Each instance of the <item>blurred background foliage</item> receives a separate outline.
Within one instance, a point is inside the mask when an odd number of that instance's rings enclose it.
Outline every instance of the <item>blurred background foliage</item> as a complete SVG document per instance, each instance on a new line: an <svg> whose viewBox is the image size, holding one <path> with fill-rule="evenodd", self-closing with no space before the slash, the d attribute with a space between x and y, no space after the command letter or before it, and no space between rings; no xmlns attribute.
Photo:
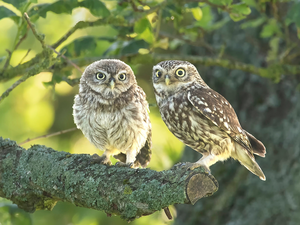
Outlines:
<svg viewBox="0 0 300 225"><path fill-rule="evenodd" d="M149 104L154 105L155 101L151 81L152 66L159 61L170 59L188 60L195 64L207 84L222 94L231 102L237 113L244 128L264 142L267 148L267 158L258 160L267 177L267 182L260 181L236 162L229 160L224 164L219 163L212 167L212 172L220 183L220 189L214 196L201 200L194 206L181 205L171 210L176 222L168 220L162 211L136 220L133 224L299 224L300 181L300 166L298 160L300 153L300 106L299 102L300 46L300 1L278 0L181 0L122 0L118 1L80 0L5 0L0 2L0 94L4 93L0 98L0 136L21 142L26 139L74 127L72 112L73 97L78 91L77 83L83 69L93 61L103 58L118 58L129 64L137 76L138 84L145 90ZM0 225L18 224L73 225L120 224L127 223L116 217L106 217L105 213L77 207L66 203L58 203L51 212L41 211L29 214L19 209L12 203L4 199L0 199ZM157 108L152 106L150 115L153 128L153 155L149 167L156 170L168 169L178 161L195 161L201 155L187 148L183 151L184 146L168 130L162 121ZM42 144L60 151L67 151L73 153L101 153L85 139L79 130L68 133L27 143L22 146L26 148L32 144ZM26 11L38 34L34 34L23 15ZM14 83L16 87L9 89Z"/></svg>

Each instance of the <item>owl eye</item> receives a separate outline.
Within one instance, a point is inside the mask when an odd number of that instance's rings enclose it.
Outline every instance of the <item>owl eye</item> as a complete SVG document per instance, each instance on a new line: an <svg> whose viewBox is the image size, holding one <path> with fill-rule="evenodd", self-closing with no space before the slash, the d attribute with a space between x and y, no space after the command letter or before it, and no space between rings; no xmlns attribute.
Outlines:
<svg viewBox="0 0 300 225"><path fill-rule="evenodd" d="M179 77L183 77L185 74L185 70L181 68L180 68L176 70L176 75Z"/></svg>
<svg viewBox="0 0 300 225"><path fill-rule="evenodd" d="M126 78L126 74L124 73L120 74L119 75L119 79L120 81L124 81Z"/></svg>
<svg viewBox="0 0 300 225"><path fill-rule="evenodd" d="M157 78L161 77L162 73L161 71L157 70L156 70L155 74Z"/></svg>
<svg viewBox="0 0 300 225"><path fill-rule="evenodd" d="M106 75L104 73L98 72L96 74L96 79L101 80L105 79Z"/></svg>

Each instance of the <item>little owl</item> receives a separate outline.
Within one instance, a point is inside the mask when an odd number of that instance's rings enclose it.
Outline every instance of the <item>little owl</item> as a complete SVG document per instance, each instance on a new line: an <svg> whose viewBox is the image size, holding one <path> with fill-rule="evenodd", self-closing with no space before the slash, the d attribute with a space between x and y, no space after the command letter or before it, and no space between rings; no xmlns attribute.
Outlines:
<svg viewBox="0 0 300 225"><path fill-rule="evenodd" d="M210 88L202 79L194 65L185 61L170 60L161 62L153 67L153 84L156 98L162 118L169 129L174 135L184 143L203 155L201 159L191 165L191 169L202 166L210 173L209 167L219 161L223 161L231 157L237 160L250 171L261 179L265 181L265 175L255 160L253 153L264 158L266 151L264 145L252 135L246 131L242 129L236 114L229 102L225 98L215 91Z"/></svg>
<svg viewBox="0 0 300 225"><path fill-rule="evenodd" d="M113 156L121 161L121 165L127 165L131 167L137 167L139 166L146 167L150 160L151 156L151 125L148 113L148 105L144 91L138 86L133 72L130 66L119 60L115 59L108 59L94 62L86 68L80 80L79 90L79 94L75 96L75 102L73 106L73 114L75 123L89 141L94 144L97 148L105 151L103 155L95 160L101 163L111 165L110 156Z"/></svg>

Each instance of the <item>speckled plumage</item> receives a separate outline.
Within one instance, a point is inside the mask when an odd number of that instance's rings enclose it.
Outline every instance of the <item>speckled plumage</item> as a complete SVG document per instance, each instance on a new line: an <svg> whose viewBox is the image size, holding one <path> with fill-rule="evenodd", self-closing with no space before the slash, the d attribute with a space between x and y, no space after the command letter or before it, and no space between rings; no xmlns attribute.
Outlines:
<svg viewBox="0 0 300 225"><path fill-rule="evenodd" d="M205 166L209 171L209 167L218 161L223 161L231 157L237 160L250 171L265 181L265 176L259 166L256 162L253 153L263 157L265 156L265 148L262 143L246 131L242 129L237 116L234 110L228 101L221 95L210 88L203 80L194 65L185 61L172 60L161 62L153 67L153 84L157 102L159 107L162 118L169 129L174 135L184 143L202 154L204 156L192 166Z"/></svg>
<svg viewBox="0 0 300 225"><path fill-rule="evenodd" d="M109 156L113 155L114 157L127 164L134 163L135 168L139 166L145 167L149 163L151 156L151 125L148 113L149 108L144 91L138 86L133 72L130 66L119 60L113 59L107 59L94 62L86 68L80 80L79 94L75 96L73 111L74 121L78 128L81 129L86 138L99 149L105 151L102 157L102 163L110 164ZM125 81L119 78L125 74ZM103 75L104 78L99 80Z"/></svg>

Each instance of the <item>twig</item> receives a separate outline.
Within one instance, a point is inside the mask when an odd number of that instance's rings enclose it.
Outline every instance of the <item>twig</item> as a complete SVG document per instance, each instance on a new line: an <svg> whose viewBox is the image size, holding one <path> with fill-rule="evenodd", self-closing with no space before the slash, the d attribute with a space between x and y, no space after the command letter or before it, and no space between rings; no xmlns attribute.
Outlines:
<svg viewBox="0 0 300 225"><path fill-rule="evenodd" d="M41 44L43 48L47 48L46 47L44 40L44 36L38 33L36 29L34 24L32 23L31 22L29 17L25 11L24 16L24 17L31 29L34 35Z"/></svg>
<svg viewBox="0 0 300 225"><path fill-rule="evenodd" d="M23 76L18 80L10 87L0 96L0 102L10 94L10 92L20 84L29 78L32 75L26 74Z"/></svg>
<svg viewBox="0 0 300 225"><path fill-rule="evenodd" d="M50 137L55 136L66 133L77 130L77 128L75 127L73 128L69 128L71 129L64 130L57 132L53 133L40 136L30 139L30 138L27 139L22 142L18 143L18 145L22 145L31 141L43 138L47 138Z"/></svg>
<svg viewBox="0 0 300 225"><path fill-rule="evenodd" d="M22 64L22 63L24 60L28 55L31 50L32 49L28 49L26 53L22 59L20 61L18 65Z"/></svg>
<svg viewBox="0 0 300 225"><path fill-rule="evenodd" d="M19 46L24 39L25 41L26 35L27 37L27 33L28 29L25 34L20 38L18 42L14 47L12 51L6 50L8 53L8 57L2 70L2 73L6 70L9 65L12 55L12 54Z"/></svg>
<svg viewBox="0 0 300 225"><path fill-rule="evenodd" d="M167 207L163 209L165 210L164 211L166 215L169 220L172 220L172 216L168 207Z"/></svg>
<svg viewBox="0 0 300 225"><path fill-rule="evenodd" d="M4 72L7 68L9 64L12 54L12 52L7 49L5 50L8 52L8 56L6 60L5 64L2 70L1 74L5 73Z"/></svg>
<svg viewBox="0 0 300 225"><path fill-rule="evenodd" d="M48 46L50 49L54 51L57 55L62 57L63 58L70 64L75 68L81 73L83 73L83 72L80 67L79 67L65 56L59 52L58 52L53 48L50 46Z"/></svg>
<svg viewBox="0 0 300 225"><path fill-rule="evenodd" d="M14 48L13 52L14 51L15 51L23 41L24 40L25 40L27 36L28 28L27 29L26 33L22 36Z"/></svg>

